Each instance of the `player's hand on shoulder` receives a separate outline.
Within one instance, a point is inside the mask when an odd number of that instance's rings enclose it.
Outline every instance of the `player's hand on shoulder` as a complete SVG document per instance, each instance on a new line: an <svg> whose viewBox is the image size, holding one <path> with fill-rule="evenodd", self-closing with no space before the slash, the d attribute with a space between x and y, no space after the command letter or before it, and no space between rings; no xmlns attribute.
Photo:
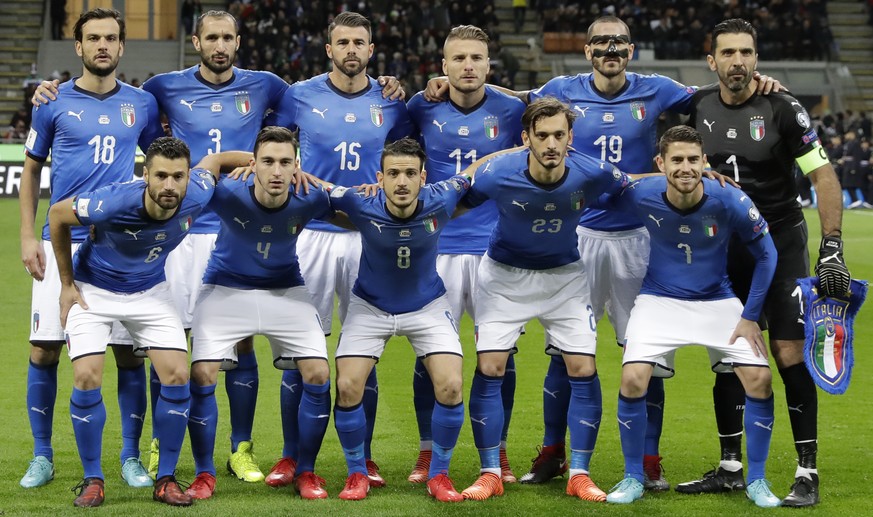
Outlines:
<svg viewBox="0 0 873 517"><path fill-rule="evenodd" d="M245 166L237 167L232 170L227 174L227 178L233 180L239 180L246 181L250 175L254 172L253 165L250 164Z"/></svg>
<svg viewBox="0 0 873 517"><path fill-rule="evenodd" d="M820 293L828 297L846 298L850 288L851 276L843 257L843 244L841 238L830 236L822 238L819 253L819 257L815 267L815 273L818 278L819 289Z"/></svg>
<svg viewBox="0 0 873 517"><path fill-rule="evenodd" d="M386 98L390 100L402 100L406 98L406 93L398 79L393 76L379 76L376 81L383 87L382 94L383 98Z"/></svg>
<svg viewBox="0 0 873 517"><path fill-rule="evenodd" d="M707 166L702 173L703 177L714 180L718 181L722 188L729 184L736 188L741 188L739 184L737 183L731 178L729 176L723 175Z"/></svg>
<svg viewBox="0 0 873 517"><path fill-rule="evenodd" d="M446 100L449 89L449 84L447 78L444 76L440 76L428 80L424 93L425 100L432 102L442 102Z"/></svg>
<svg viewBox="0 0 873 517"><path fill-rule="evenodd" d="M58 89L59 81L56 79L51 81L45 80L42 81L35 91L31 99L32 106L38 107L42 104L47 104L51 101L57 100Z"/></svg>
<svg viewBox="0 0 873 517"><path fill-rule="evenodd" d="M771 93L783 91L788 92L788 89L784 86L776 79L770 76L755 71L753 74L753 78L757 81L756 93L760 95L768 95Z"/></svg>
<svg viewBox="0 0 873 517"><path fill-rule="evenodd" d="M734 331L729 342L730 344L734 344L738 338L745 338L749 343L755 356L759 357L768 358L767 346L764 340L762 332L757 322L741 318Z"/></svg>
<svg viewBox="0 0 873 517"><path fill-rule="evenodd" d="M33 278L39 281L44 280L46 258L42 243L31 235L30 238L23 238L21 244L22 261L26 272Z"/></svg>
<svg viewBox="0 0 873 517"><path fill-rule="evenodd" d="M371 197L377 195L381 187L377 184L363 184L352 187L358 192L364 196L362 197Z"/></svg>

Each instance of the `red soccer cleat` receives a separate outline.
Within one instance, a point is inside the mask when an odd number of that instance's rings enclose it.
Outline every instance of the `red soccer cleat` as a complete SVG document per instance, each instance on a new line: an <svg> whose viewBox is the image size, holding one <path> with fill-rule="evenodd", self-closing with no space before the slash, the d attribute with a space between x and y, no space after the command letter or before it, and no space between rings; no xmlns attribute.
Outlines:
<svg viewBox="0 0 873 517"><path fill-rule="evenodd" d="M460 502L464 500L464 496L456 491L450 478L445 474L439 474L427 481L427 490L429 495L430 495L440 502Z"/></svg>
<svg viewBox="0 0 873 517"><path fill-rule="evenodd" d="M324 488L325 480L310 471L301 473L294 481L295 490L300 494L301 498L310 500L321 499L327 499L328 493Z"/></svg>
<svg viewBox="0 0 873 517"><path fill-rule="evenodd" d="M153 499L160 502L173 506L189 506L193 504L193 498L182 491L174 476L164 476L156 481L154 486Z"/></svg>
<svg viewBox="0 0 873 517"><path fill-rule="evenodd" d="M481 501L486 500L494 496L498 496L503 495L504 490L501 478L498 475L488 472L481 474L474 484L462 491L462 495L465 499Z"/></svg>
<svg viewBox="0 0 873 517"><path fill-rule="evenodd" d="M370 482L367 476L361 473L355 473L348 476L344 489L339 494L338 498L345 500L361 500L365 498L370 488Z"/></svg>
<svg viewBox="0 0 873 517"><path fill-rule="evenodd" d="M216 477L210 473L206 472L202 472L196 476L195 479L185 493L193 499L198 499L202 500L211 498L214 493L216 481Z"/></svg>
<svg viewBox="0 0 873 517"><path fill-rule="evenodd" d="M578 474L571 477L568 481L566 492L569 495L577 497L583 500L595 502L606 502L606 493L596 486L596 485L587 474Z"/></svg>
<svg viewBox="0 0 873 517"><path fill-rule="evenodd" d="M377 464L370 459L366 460L367 473L367 477L369 481L370 486L374 488L380 488L386 486L386 482L383 477L379 473L379 468Z"/></svg>
<svg viewBox="0 0 873 517"><path fill-rule="evenodd" d="M432 454L432 450L421 450L415 465L412 471L408 477L408 481L412 483L423 483L428 481L428 476Z"/></svg>
<svg viewBox="0 0 873 517"><path fill-rule="evenodd" d="M289 457L283 457L272 467L265 479L265 483L269 486L277 488L287 486L292 484L294 480L296 471L296 461Z"/></svg>
<svg viewBox="0 0 873 517"><path fill-rule="evenodd" d="M512 470L509 463L506 451L506 449L501 448L499 451L500 464L501 470L501 478L504 483L516 483L517 479Z"/></svg>
<svg viewBox="0 0 873 517"><path fill-rule="evenodd" d="M104 480L93 477L91 478L83 479L77 486L72 489L77 496L73 503L77 507L96 507L101 505L104 501L105 496L104 491Z"/></svg>

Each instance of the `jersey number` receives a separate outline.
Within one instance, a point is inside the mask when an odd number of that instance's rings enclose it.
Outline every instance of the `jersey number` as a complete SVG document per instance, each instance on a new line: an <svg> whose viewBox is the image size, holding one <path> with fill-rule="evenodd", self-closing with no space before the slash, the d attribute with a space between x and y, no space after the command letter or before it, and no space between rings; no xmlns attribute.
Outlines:
<svg viewBox="0 0 873 517"><path fill-rule="evenodd" d="M623 141L621 136L615 135L607 137L606 135L601 135L598 139L594 141L594 145L600 146L601 150L601 161L608 161L612 163L617 163L621 161L622 157L622 149Z"/></svg>
<svg viewBox="0 0 873 517"><path fill-rule="evenodd" d="M409 247L405 246L400 246L397 250L397 264L398 268L403 269L408 269L411 265L411 251Z"/></svg>
<svg viewBox="0 0 873 517"><path fill-rule="evenodd" d="M732 164L734 173L734 181L739 183L740 179L739 174L739 170L735 154L732 154L726 161L727 164Z"/></svg>
<svg viewBox="0 0 873 517"><path fill-rule="evenodd" d="M680 243L677 246L677 248L684 250L686 257L686 263L691 265L692 261L692 250L690 244Z"/></svg>
<svg viewBox="0 0 873 517"><path fill-rule="evenodd" d="M462 167L462 151L460 148L456 148L453 152L449 154L450 158L456 158L456 175L460 175L464 167ZM463 159L469 160L471 165L477 158L477 151L474 149L463 155Z"/></svg>
<svg viewBox="0 0 873 517"><path fill-rule="evenodd" d="M269 242L264 243L258 241L256 250L262 255L264 260L268 260L269 250L270 252L271 243Z"/></svg>
<svg viewBox="0 0 873 517"><path fill-rule="evenodd" d="M88 141L88 146L94 146L93 164L97 164L101 163L106 164L112 164L114 160L114 155L116 140L114 136L109 135L102 137L99 135L95 135L92 139Z"/></svg>
<svg viewBox="0 0 873 517"><path fill-rule="evenodd" d="M208 135L211 137L211 141L214 142L214 147L215 148L211 147L207 150L207 154L216 154L221 152L221 142L222 134L221 129L213 128L209 130Z"/></svg>
<svg viewBox="0 0 873 517"><path fill-rule="evenodd" d="M158 259L160 252L164 249L161 247L153 247L149 252L144 262L146 263L150 263Z"/></svg>
<svg viewBox="0 0 873 517"><path fill-rule="evenodd" d="M562 219L553 219L549 220L541 219L535 219L532 226L531 231L534 233L542 233L546 232L551 233L556 233L560 232L562 225Z"/></svg>
<svg viewBox="0 0 873 517"><path fill-rule="evenodd" d="M354 171L359 169L360 163L360 156L357 150L361 148L361 144L357 142L347 142L343 141L334 148L333 150L340 153L340 170L347 170Z"/></svg>

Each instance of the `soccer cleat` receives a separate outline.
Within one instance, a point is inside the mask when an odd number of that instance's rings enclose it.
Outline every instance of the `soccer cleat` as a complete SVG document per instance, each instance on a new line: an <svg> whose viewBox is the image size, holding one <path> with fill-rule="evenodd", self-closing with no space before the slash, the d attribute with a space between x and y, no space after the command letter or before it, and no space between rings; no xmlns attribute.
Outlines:
<svg viewBox="0 0 873 517"><path fill-rule="evenodd" d="M795 478L795 481L791 488L790 492L782 502L782 506L791 507L803 507L815 505L819 503L819 478L817 474L811 474L811 479L803 476Z"/></svg>
<svg viewBox="0 0 873 517"><path fill-rule="evenodd" d="M150 451L148 467L148 474L153 480L156 479L158 469L159 465L159 457L160 453L159 446L159 441L157 438L153 438L150 444Z"/></svg>
<svg viewBox="0 0 873 517"><path fill-rule="evenodd" d="M264 481L265 477L259 468L253 453L253 443L250 441L243 441L238 444L237 451L232 453L227 463L227 470L241 480L252 483Z"/></svg>
<svg viewBox="0 0 873 517"><path fill-rule="evenodd" d="M338 498L345 500L361 500L366 497L371 485L367 476L361 473L352 473L347 479L343 490L339 493Z"/></svg>
<svg viewBox="0 0 873 517"><path fill-rule="evenodd" d="M173 506L189 506L193 504L193 497L182 491L174 476L168 475L156 480L154 487L153 496L153 500Z"/></svg>
<svg viewBox="0 0 873 517"><path fill-rule="evenodd" d="M606 501L610 503L623 504L629 504L643 497L644 489L644 485L634 478L630 477L626 477L620 482L612 488L611 492L606 496Z"/></svg>
<svg viewBox="0 0 873 517"><path fill-rule="evenodd" d="M303 499L313 500L318 499L326 499L328 495L327 491L324 489L325 481L324 479L310 471L302 473L294 479L294 483L295 489Z"/></svg>
<svg viewBox="0 0 873 517"><path fill-rule="evenodd" d="M675 489L678 492L688 494L716 493L742 490L746 488L742 468L735 472L728 471L721 467L719 467L704 474L702 479L678 484Z"/></svg>
<svg viewBox="0 0 873 517"><path fill-rule="evenodd" d="M646 455L643 462L644 476L644 480L643 485L646 490L655 491L662 491L669 490L670 486L663 474L664 470L661 464L661 457L656 455Z"/></svg>
<svg viewBox="0 0 873 517"><path fill-rule="evenodd" d="M508 459L507 455L506 450L501 448L499 451L500 464L501 470L501 478L504 483L516 483L517 479L511 469Z"/></svg>
<svg viewBox="0 0 873 517"><path fill-rule="evenodd" d="M489 472L481 473L475 482L469 487L465 489L461 493L464 499L481 501L486 500L494 496L501 496L505 492L501 478L497 475Z"/></svg>
<svg viewBox="0 0 873 517"><path fill-rule="evenodd" d="M77 507L96 507L101 505L104 501L104 480L92 477L84 479L77 485L71 489L77 496L73 503Z"/></svg>
<svg viewBox="0 0 873 517"><path fill-rule="evenodd" d="M583 500L595 502L606 502L606 494L593 482L588 474L578 474L571 477L568 481L566 489L567 495L575 496Z"/></svg>
<svg viewBox="0 0 873 517"><path fill-rule="evenodd" d="M520 478L520 482L524 484L539 484L544 483L555 477L560 476L567 472L568 468L564 443L551 446L537 447L538 454L532 461L531 470Z"/></svg>
<svg viewBox="0 0 873 517"><path fill-rule="evenodd" d="M749 484L746 490L746 495L751 500L759 507L767 508L778 507L781 503L780 499L773 494L770 488L770 483L765 479L759 479Z"/></svg>
<svg viewBox="0 0 873 517"><path fill-rule="evenodd" d="M296 471L296 461L289 457L283 457L272 467L265 479L265 483L269 486L274 487L280 487L287 486L293 483Z"/></svg>
<svg viewBox="0 0 873 517"><path fill-rule="evenodd" d="M408 481L411 483L422 483L427 482L432 454L432 450L420 450L418 458L412 471L408 477Z"/></svg>
<svg viewBox="0 0 873 517"><path fill-rule="evenodd" d="M386 482L383 477L379 473L379 468L377 464L373 461L371 459L367 459L366 462L367 473L367 477L369 481L370 486L374 488L380 488L386 486Z"/></svg>
<svg viewBox="0 0 873 517"><path fill-rule="evenodd" d="M445 474L439 474L427 481L427 490L429 495L441 502L459 502L464 500L464 496L456 491L450 478Z"/></svg>
<svg viewBox="0 0 873 517"><path fill-rule="evenodd" d="M216 481L216 477L208 472L202 472L196 476L195 479L184 493L194 499L198 499L202 500L211 498L214 493Z"/></svg>
<svg viewBox="0 0 873 517"><path fill-rule="evenodd" d="M151 487L154 483L152 479L141 462L138 458L129 458L122 464L121 476L130 487L138 488L147 487Z"/></svg>
<svg viewBox="0 0 873 517"><path fill-rule="evenodd" d="M53 463L44 456L36 456L30 462L25 474L20 481L20 486L24 488L35 488L48 484L54 477L54 472Z"/></svg>

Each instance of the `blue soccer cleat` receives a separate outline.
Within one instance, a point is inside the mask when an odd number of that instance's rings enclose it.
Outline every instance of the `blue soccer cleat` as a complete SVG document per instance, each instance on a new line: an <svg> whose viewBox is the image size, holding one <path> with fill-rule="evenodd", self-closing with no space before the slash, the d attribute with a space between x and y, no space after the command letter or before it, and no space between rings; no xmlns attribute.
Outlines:
<svg viewBox="0 0 873 517"><path fill-rule="evenodd" d="M53 463L44 456L36 456L31 461L25 474L20 481L20 486L24 488L35 488L48 484L54 477L54 472Z"/></svg>
<svg viewBox="0 0 873 517"><path fill-rule="evenodd" d="M123 463L121 473L122 477L129 486L134 488L151 487L154 483L146 469L138 458L129 458Z"/></svg>
<svg viewBox="0 0 873 517"><path fill-rule="evenodd" d="M770 483L765 479L758 479L747 486L746 493L748 498L754 502L758 507L769 508L781 506L781 500L773 494L770 488Z"/></svg>
<svg viewBox="0 0 873 517"><path fill-rule="evenodd" d="M631 477L626 477L614 487L607 496L606 500L608 503L625 504L629 504L643 497L644 487L642 483L636 479Z"/></svg>

